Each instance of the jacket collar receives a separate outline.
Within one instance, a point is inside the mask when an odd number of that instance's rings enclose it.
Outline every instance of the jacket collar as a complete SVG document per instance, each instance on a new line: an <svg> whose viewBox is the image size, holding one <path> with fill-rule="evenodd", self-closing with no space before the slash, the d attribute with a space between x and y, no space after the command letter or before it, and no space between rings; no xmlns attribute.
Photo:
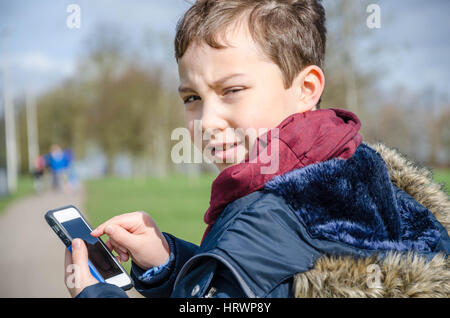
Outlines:
<svg viewBox="0 0 450 318"><path fill-rule="evenodd" d="M276 177L265 185L265 189L282 196L304 222L312 236L345 243L362 249L379 250L393 250L402 251L415 250L419 252L432 252L440 241L440 227L432 213L404 192L392 184L389 173L383 160L375 151L363 143L357 150L354 156L346 161L335 159L289 172L281 176Z"/></svg>

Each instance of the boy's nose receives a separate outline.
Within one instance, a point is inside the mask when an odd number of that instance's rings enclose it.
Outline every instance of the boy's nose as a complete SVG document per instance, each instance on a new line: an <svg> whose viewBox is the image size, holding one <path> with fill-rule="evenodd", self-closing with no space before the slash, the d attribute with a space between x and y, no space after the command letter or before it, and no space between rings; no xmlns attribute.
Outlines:
<svg viewBox="0 0 450 318"><path fill-rule="evenodd" d="M202 133L205 133L206 131L215 133L218 131L216 130L222 131L228 127L228 124L226 120L221 116L219 112L214 105L206 105L206 103L205 102L203 109L201 120L202 124Z"/></svg>

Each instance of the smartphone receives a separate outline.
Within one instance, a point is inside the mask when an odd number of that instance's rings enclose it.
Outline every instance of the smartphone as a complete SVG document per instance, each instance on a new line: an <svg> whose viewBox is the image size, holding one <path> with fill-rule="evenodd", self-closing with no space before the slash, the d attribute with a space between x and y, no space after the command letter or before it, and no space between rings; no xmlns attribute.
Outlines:
<svg viewBox="0 0 450 318"><path fill-rule="evenodd" d="M92 274L97 280L115 285L126 291L134 286L131 278L104 243L101 239L91 236L92 228L79 210L74 206L71 205L48 211L45 215L45 219L50 226L59 237L71 253L72 240L76 238L82 238L87 247L89 260L89 267Z"/></svg>

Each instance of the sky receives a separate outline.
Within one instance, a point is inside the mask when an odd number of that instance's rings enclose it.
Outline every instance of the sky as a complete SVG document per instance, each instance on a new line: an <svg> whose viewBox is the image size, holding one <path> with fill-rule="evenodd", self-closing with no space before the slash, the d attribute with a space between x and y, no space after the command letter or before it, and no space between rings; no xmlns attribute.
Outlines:
<svg viewBox="0 0 450 318"><path fill-rule="evenodd" d="M383 0L379 2L382 12L382 21L385 20L375 39L387 47L386 52L380 57L380 61L390 69L390 80L394 84L403 84L415 90L419 90L425 87L435 87L438 92L445 93L450 93L450 20L448 16L450 9L450 1L444 0Z"/></svg>
<svg viewBox="0 0 450 318"><path fill-rule="evenodd" d="M0 0L0 34L7 30L5 45L0 48L0 58L3 66L7 55L9 81L13 95L17 96L24 92L27 87L31 87L34 91L41 92L74 73L77 60L83 55L85 48L84 41L98 24L110 24L122 29L127 39L127 44L133 47L138 47L143 38L149 31L166 33L171 40L174 36L176 23L193 0L53 0L28 1L24 0ZM388 49L376 56L378 65L382 65L388 72L382 84L387 88L399 85L418 90L431 86L444 93L449 92L450 84L449 68L450 64L450 20L447 15L450 11L450 0L373 0L372 3L379 5L381 10L381 28L374 30L370 41L376 41ZM67 7L71 4L78 4L81 10L80 28L68 29L66 22L68 16ZM163 56L164 63L172 72L176 72L176 64L173 57L172 47L168 47ZM2 89L2 81L0 77L0 96ZM364 62L364 56L359 57Z"/></svg>

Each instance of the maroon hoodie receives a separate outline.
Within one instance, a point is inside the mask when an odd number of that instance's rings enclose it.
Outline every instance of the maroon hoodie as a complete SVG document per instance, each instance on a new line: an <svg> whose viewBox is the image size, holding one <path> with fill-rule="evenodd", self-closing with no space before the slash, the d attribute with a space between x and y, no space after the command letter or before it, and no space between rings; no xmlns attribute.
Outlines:
<svg viewBox="0 0 450 318"><path fill-rule="evenodd" d="M319 109L319 110L293 114L284 120L280 125L257 138L255 144L265 146L254 146L251 155L242 163L224 169L212 183L210 205L204 216L204 220L208 225L202 239L204 239L209 232L218 216L228 204L238 199L262 188L264 184L274 177L305 166L335 158L348 159L352 156L362 141L362 137L358 132L361 126L360 120L351 112L339 109ZM272 147L275 139L278 143L278 147ZM275 162L268 162L268 158L274 158ZM272 166L277 167L276 171L270 171ZM278 155L270 152L277 151ZM264 154L264 159L260 158Z"/></svg>

